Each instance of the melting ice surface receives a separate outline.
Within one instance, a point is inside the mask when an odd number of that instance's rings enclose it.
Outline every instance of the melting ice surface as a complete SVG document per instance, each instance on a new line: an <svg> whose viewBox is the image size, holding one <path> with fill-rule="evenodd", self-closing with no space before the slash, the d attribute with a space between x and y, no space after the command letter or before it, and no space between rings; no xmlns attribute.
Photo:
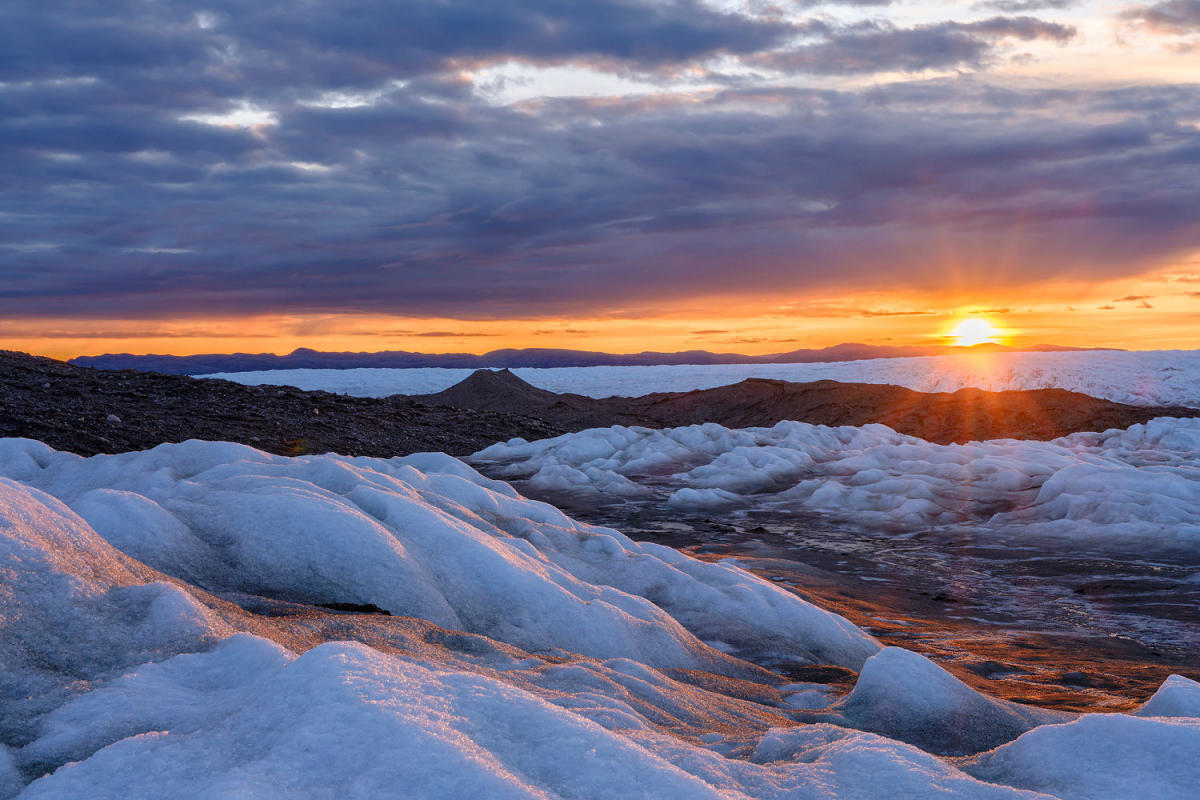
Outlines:
<svg viewBox="0 0 1200 800"><path fill-rule="evenodd" d="M879 359L828 363L623 367L527 368L512 371L524 380L540 388L595 397L638 396L654 392L688 391L728 385L752 376L801 382L823 380L897 385L925 392L943 392L972 387L995 391L1049 388L1063 388L1118 402L1137 405L1200 407L1200 351L1082 351L1078 352L1018 352ZM202 375L249 384L281 384L360 396L435 393L466 378L473 370L428 368L403 369L314 369L280 370Z"/></svg>
<svg viewBox="0 0 1200 800"><path fill-rule="evenodd" d="M619 427L591 430L531 443L518 439L488 447L469 460L488 474L514 481L521 491L553 501L593 521L616 525L637 537L696 546L739 557L786 559L854 580L874 582L956 604L946 615L1008 630L1086 637L1103 650L1115 645L1188 664L1200 649L1200 420L1161 419L1122 430L1076 434L1049 442L1004 440L940 446L876 425L837 428L785 421L771 428L732 430L712 424L664 430Z"/></svg>
<svg viewBox="0 0 1200 800"><path fill-rule="evenodd" d="M701 563L668 548L633 542L616 531L584 525L446 456L425 454L403 458L277 457L234 444L190 442L122 455L79 458L26 439L0 443L0 798L256 797L563 798L1191 797L1200 778L1200 684L1175 676L1135 715L1067 715L998 701L977 693L920 655L880 645L846 621L731 565ZM861 672L856 687L842 698L765 671L729 652L845 665ZM397 616L335 613L318 604L373 604Z"/></svg>
<svg viewBox="0 0 1200 800"><path fill-rule="evenodd" d="M815 512L848 524L903 533L963 524L1018 537L1098 540L1143 552L1172 548L1200 551L1200 419L1159 418L1148 423L1099 433L1079 433L1048 442L1007 440L941 445L900 434L883 425L831 427L784 421L770 428L728 429L714 423L663 430L614 426L532 442L516 439L489 447L470 458L505 478L520 478L531 488L607 497L663 495L667 506L682 509L774 508Z"/></svg>

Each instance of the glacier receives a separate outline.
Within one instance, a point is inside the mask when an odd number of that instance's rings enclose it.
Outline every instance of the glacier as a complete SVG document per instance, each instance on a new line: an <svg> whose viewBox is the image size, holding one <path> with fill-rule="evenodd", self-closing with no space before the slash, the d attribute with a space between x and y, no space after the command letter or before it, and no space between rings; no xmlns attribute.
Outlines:
<svg viewBox="0 0 1200 800"><path fill-rule="evenodd" d="M701 562L669 548L632 541L615 530L582 524L453 458L435 453L388 459L273 456L242 445L190 441L136 453L82 458L27 440L0 440L0 798L254 797L585 798L1056 797L1060 798L1191 797L1200 774L1200 684L1174 675L1134 714L1077 714L1041 710L987 698L921 655L880 644L853 624L731 564ZM768 651L790 652L798 663L838 663L860 673L854 689L841 698L766 670L746 658ZM641 468L671 470L701 449L710 461L730 450L712 430L687 432L663 460L644 447ZM1195 431L1180 430L1120 444L1129 469L1143 469L1167 451L1181 454ZM869 429L859 433L872 447L917 448ZM599 459L610 443L579 438L577 452ZM1116 447L1098 441L1056 446L1082 453ZM369 604L389 614L338 612L338 604ZM612 449L606 469L633 462Z"/></svg>

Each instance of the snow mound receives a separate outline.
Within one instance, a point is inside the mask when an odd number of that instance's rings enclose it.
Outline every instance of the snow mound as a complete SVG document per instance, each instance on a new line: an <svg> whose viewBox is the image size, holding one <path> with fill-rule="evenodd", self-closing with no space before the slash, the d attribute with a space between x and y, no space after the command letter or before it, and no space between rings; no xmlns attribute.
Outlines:
<svg viewBox="0 0 1200 800"><path fill-rule="evenodd" d="M715 638L745 650L780 648L799 661L859 667L879 646L852 624L736 567L699 562L663 546L636 543L614 530L581 525L550 506L523 498L504 483L488 480L449 455L427 454L385 460L327 455L297 458L276 457L241 445L192 441L142 452L82 459L26 440L0 442L0 469L67 502L107 543L159 571L214 591L264 595L297 602L373 604L392 613L426 619L445 627L480 633L536 652L558 648L599 658L626 657L649 665L737 672L740 663L700 642Z"/></svg>
<svg viewBox="0 0 1200 800"><path fill-rule="evenodd" d="M1060 388L1131 405L1200 407L1200 351L1122 351L972 353L823 363L542 368L519 368L511 372L535 387L559 393L574 393L593 397L638 396L656 392L682 392L728 385L752 377L801 382L824 380L897 385L923 392L951 392L970 387L993 391ZM322 390L352 395L381 397L393 394L423 394L440 392L471 376L471 369L411 368L407 369L298 369L200 375L252 385L290 385L307 390Z"/></svg>
<svg viewBox="0 0 1200 800"><path fill-rule="evenodd" d="M1150 699L1145 702L1135 713L1137 716L1154 717L1190 717L1200 719L1200 683L1179 675L1170 675Z"/></svg>
<svg viewBox="0 0 1200 800"><path fill-rule="evenodd" d="M191 733L214 724L232 713L260 688L265 676L278 671L295 657L290 652L268 640L241 633L222 640L207 653L180 655L160 663L149 663L54 710L41 721L42 736L21 750L22 761L32 764L60 764L84 760L113 742L151 732Z"/></svg>
<svg viewBox="0 0 1200 800"><path fill-rule="evenodd" d="M0 478L0 710L0 740L21 744L27 735L29 721L83 688L91 677L182 651L204 649L233 630L181 588L117 551L60 502L42 492Z"/></svg>
<svg viewBox="0 0 1200 800"><path fill-rule="evenodd" d="M825 712L837 718L843 724L901 740L940 755L960 755L979 752L1009 741L1037 726L1068 719L1069 715L990 698L976 691L925 657L896 647L887 647L867 661L852 692Z"/></svg>
<svg viewBox="0 0 1200 800"><path fill-rule="evenodd" d="M1108 715L1090 714L1066 724L1044 726L1031 731L1012 742L965 763L964 769L980 779L1047 793L1065 800L1127 800L1131 798L1154 798L1158 800L1184 800L1195 797L1200 781L1200 719L1146 719L1117 714Z"/></svg>
<svg viewBox="0 0 1200 800"><path fill-rule="evenodd" d="M21 800L70 797L109 798L180 796L199 797L486 798L759 798L814 797L871 798L881 795L916 798L940 794L971 798L1016 798L1023 793L982 783L912 747L870 735L819 725L796 731L770 731L756 750L756 763L736 760L638 725L606 727L500 679L382 653L358 644L333 643L314 648L298 658L263 640L238 635L208 653L150 665L68 705L48 720L45 735L33 746L59 758L88 754L27 786ZM576 682L563 687L583 699L588 688ZM640 717L626 705L629 720Z"/></svg>
<svg viewBox="0 0 1200 800"><path fill-rule="evenodd" d="M609 784L608 797L632 796L652 790L678 796L719 797L702 782L596 725L496 680L463 673L450 673L387 657L358 644L331 644L318 647L284 666L270 665L256 674L252 686L238 685L237 671L224 661L244 659L238 648L225 648L189 665L170 681L136 687L141 705L158 709L157 729L117 740L83 762L68 765L28 787L22 798L85 796L96 798L158 797L184 788L192 796L298 797L310 795L315 785L328 797L365 798L396 796L399 787L407 797L465 797L516 798L545 796L546 789L568 796L581 796L591 787ZM184 695L222 694L212 708L190 715ZM124 713L134 698L106 697L95 702L117 704L106 716ZM626 765L619 773L609 769L615 762ZM104 730L86 732L104 738Z"/></svg>
<svg viewBox="0 0 1200 800"><path fill-rule="evenodd" d="M1122 430L1075 434L1048 442L1007 440L940 445L897 433L883 425L832 427L785 421L770 428L728 429L714 423L664 430L618 427L591 430L533 442L515 439L486 448L468 460L510 480L526 480L536 490L627 497L659 492L667 506L680 511L749 508L812 512L865 528L908 531L968 523L985 528L1047 536L1085 537L1150 546L1194 548L1200 544L1200 419L1161 418Z"/></svg>
<svg viewBox="0 0 1200 800"><path fill-rule="evenodd" d="M945 762L918 749L872 734L818 723L783 729L771 729L762 738L750 756L751 761L781 769L810 769L815 773L809 786L797 786L800 797L862 798L868 800L882 798L925 798L941 796L960 798L994 798L1032 797L1028 794L1004 787L982 784L969 785L953 778L962 773L950 770Z"/></svg>

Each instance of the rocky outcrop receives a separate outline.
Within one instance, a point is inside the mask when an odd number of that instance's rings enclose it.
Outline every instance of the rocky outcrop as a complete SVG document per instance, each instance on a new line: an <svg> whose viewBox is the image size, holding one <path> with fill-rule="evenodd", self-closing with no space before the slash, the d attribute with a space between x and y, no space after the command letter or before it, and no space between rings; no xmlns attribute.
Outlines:
<svg viewBox="0 0 1200 800"><path fill-rule="evenodd" d="M57 448L86 455L144 449L161 443L197 439L234 441L279 454L334 452L351 455L391 456L429 450L465 455L510 438L538 439L593 427L621 424L668 428L712 421L728 427L768 426L785 419L828 425L886 424L900 432L943 443L995 438L1049 439L1077 431L1122 428L1160 416L1199 416L1198 409L1128 406L1061 389L991 392L967 388L953 393L922 393L894 386L820 381L805 384L754 378L716 389L598 399L537 389L507 370L480 370L446 391L431 395L364 398L279 386L247 386L226 381L145 372L96 370L20 353L0 351L0 436L32 437Z"/></svg>

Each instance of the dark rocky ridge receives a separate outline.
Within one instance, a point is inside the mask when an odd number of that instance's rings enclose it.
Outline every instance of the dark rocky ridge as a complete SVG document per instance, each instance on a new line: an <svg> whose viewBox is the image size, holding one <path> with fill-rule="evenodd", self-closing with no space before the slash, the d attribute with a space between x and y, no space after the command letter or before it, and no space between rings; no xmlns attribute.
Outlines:
<svg viewBox="0 0 1200 800"><path fill-rule="evenodd" d="M191 356L114 354L78 357L71 360L72 364L113 370L133 369L171 374L197 375L224 372L310 368L328 369L433 367L477 369L482 368L678 365L826 362L953 354L968 350L974 352L1011 351L1058 351L1088 349L1049 345L1040 345L1018 348L994 344L982 344L967 348L941 344L918 346L887 346L852 343L843 343L826 348L797 350L767 355L749 355L698 350L679 352L647 352L623 354L553 348L501 349L482 354L460 353L424 353L404 351L358 352L325 352L301 348L285 355L262 353L207 354Z"/></svg>
<svg viewBox="0 0 1200 800"><path fill-rule="evenodd" d="M36 438L57 449L88 455L146 449L162 443L196 439L236 441L270 452L289 455L330 451L355 455L391 456L423 451L440 451L463 455L510 437L541 438L566 432L531 417L507 413L457 410L415 401L407 397L361 398L275 386L254 387L226 381L130 371L109 371L78 367L54 360L0 350L0 435Z"/></svg>
<svg viewBox="0 0 1200 800"><path fill-rule="evenodd" d="M20 353L0 351L0 435L39 439L53 447L86 455L136 450L192 438L241 442L269 452L289 455L332 451L352 455L388 456L433 450L462 456L512 437L537 439L592 427L620 424L667 427L713 421L731 427L767 425L786 419L833 425L886 424L899 431L942 443L992 438L1051 438L1078 431L1124 427L1160 416L1200 416L1200 409L1131 407L1063 390L996 392L968 389L953 393L927 394L893 386L833 382L794 383L756 378L716 389L599 400L574 394L557 394L533 387L508 371L479 371L455 386L434 395L363 398L277 386L246 386L232 382L144 372L96 370Z"/></svg>
<svg viewBox="0 0 1200 800"><path fill-rule="evenodd" d="M1123 428L1161 416L1200 417L1200 410L1182 407L1150 408L1121 404L1062 389L993 392L971 388L945 393L924 393L893 385L848 383L826 380L804 383L754 378L718 388L675 393L658 393L632 398L616 397L597 399L571 394L558 394L535 388L507 370L493 372L479 371L454 387L419 399L466 409L491 409L529 414L552 425L576 429L617 424L666 428L714 421L730 428L773 425L784 419L831 425L885 424L898 431L938 443L1005 438L1050 439L1076 432Z"/></svg>

